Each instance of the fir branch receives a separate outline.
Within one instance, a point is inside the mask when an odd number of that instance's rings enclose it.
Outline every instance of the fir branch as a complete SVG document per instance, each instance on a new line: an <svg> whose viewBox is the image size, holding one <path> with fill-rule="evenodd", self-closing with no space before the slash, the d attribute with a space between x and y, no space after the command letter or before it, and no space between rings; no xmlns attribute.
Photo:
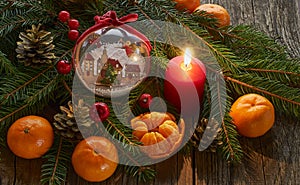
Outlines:
<svg viewBox="0 0 300 185"><path fill-rule="evenodd" d="M234 54L230 49L218 41L214 41L208 38L204 39L199 33L203 33L197 24L195 24L191 16L185 14L181 12L180 13L168 4L168 5L161 6L161 3L165 3L159 1L159 6L156 1L152 0L151 3L151 8L146 6L149 1L140 1L134 5L138 8L137 9L138 13L142 13L150 22L154 15L159 16L159 20L166 20L171 21L176 24L181 25L187 30L187 36L192 36L195 40L195 38L200 42L204 43L211 51L218 61L221 66L227 71L228 70L237 73L239 70L238 63L240 63L239 57ZM159 13L151 12L155 7ZM158 26L154 25L153 29Z"/></svg>
<svg viewBox="0 0 300 185"><path fill-rule="evenodd" d="M264 59L260 60L248 61L243 64L240 65L245 71L259 76L265 77L271 80L277 80L289 85L293 87L300 87L300 66L299 59L279 60L281 61L270 59Z"/></svg>
<svg viewBox="0 0 300 185"><path fill-rule="evenodd" d="M291 72L282 70L270 69L263 69L251 68L247 68L244 70L249 71L261 72L266 73L277 73L285 75L291 75L300 77L300 73Z"/></svg>
<svg viewBox="0 0 300 185"><path fill-rule="evenodd" d="M40 79L42 81L35 82L37 83L32 85L34 86L26 87L26 91L23 92L16 95L15 99L12 100L12 102L8 102L2 105L2 110L0 113L0 123L5 124L7 128L13 121L22 116L30 114L35 114L40 110L41 110L47 105L48 105L51 99L53 100L55 91L56 91L59 83L60 83L59 77L58 74L55 78L49 79L43 82L44 78Z"/></svg>
<svg viewBox="0 0 300 185"><path fill-rule="evenodd" d="M51 21L53 17L49 16L50 12L46 9L44 9L43 5L36 1L23 2L21 1L8 1L6 6L4 6L2 10L3 12L3 18L0 22L0 37L3 37L15 30L16 30L21 27L28 27L34 24L36 25L40 23L45 24Z"/></svg>
<svg viewBox="0 0 300 185"><path fill-rule="evenodd" d="M141 182L147 182L151 181L155 178L156 174L156 172L153 168L153 166L140 166L142 167L136 166L122 166L126 173L132 177L137 177L138 181Z"/></svg>
<svg viewBox="0 0 300 185"><path fill-rule="evenodd" d="M17 73L17 69L16 68L9 59L7 59L5 54L0 51L0 74L10 75L10 76L15 74Z"/></svg>
<svg viewBox="0 0 300 185"><path fill-rule="evenodd" d="M230 38L225 36L225 40L226 46L232 49L236 54L240 56L244 59L252 60L263 59L267 58L277 60L285 60L289 57L285 47L279 44L272 38L268 37L265 33L261 32L250 26L246 25L239 25L231 28L227 31L232 35L236 35L244 39L240 39Z"/></svg>
<svg viewBox="0 0 300 185"><path fill-rule="evenodd" d="M49 66L49 67L36 74L36 75L32 77L27 75L27 73L22 74L18 74L16 77L16 79L24 79L25 81L20 82L16 84L14 84L15 80L14 79L11 83L9 79L2 79L4 80L6 85L4 86L7 86L5 90L2 86L1 90L4 95L0 96L1 98L0 97L1 103L0 101L0 106L6 103L7 103L8 99L11 98L15 98L15 94L27 86L32 83L41 76L48 71L53 68L53 66ZM26 78L24 78L20 76L24 76ZM9 84L13 85L11 86L7 85ZM26 94L27 96L27 92L26 90ZM28 70L27 72L29 72Z"/></svg>
<svg viewBox="0 0 300 185"><path fill-rule="evenodd" d="M72 91L70 87L68 85L64 79L62 81L63 85L70 95L71 97L72 95Z"/></svg>
<svg viewBox="0 0 300 185"><path fill-rule="evenodd" d="M2 112L3 110L2 115L4 112L5 116L0 118L0 123L2 123L11 117L12 117L24 109L28 107L28 104L24 104L26 105L23 105L19 107L17 106L19 105L14 106L16 107L15 109L11 111L11 109L7 111L6 110L7 114L5 114L5 112L4 108L2 108ZM11 120L17 119L15 118L11 118ZM6 122L10 122L10 120L9 120ZM2 124L0 125L5 125L3 124Z"/></svg>
<svg viewBox="0 0 300 185"><path fill-rule="evenodd" d="M207 68L207 77L209 89L206 89L206 96L204 105L206 106L203 111L203 115L209 116L209 121L207 126L212 128L204 133L200 142L199 149L203 150L203 149L208 147L206 141L210 141L212 136L216 137L218 132L218 123L221 128L222 144L221 149L223 156L225 160L230 162L239 163L243 155L243 150L242 152L241 146L238 140L238 135L233 124L232 124L230 116L228 114L232 99L227 95L227 90L225 82L222 73L216 73L216 69L209 66Z"/></svg>
<svg viewBox="0 0 300 185"><path fill-rule="evenodd" d="M47 154L43 156L43 160L44 159L48 160L42 165L41 170L41 178L40 180L41 184L58 185L63 184L65 183L68 171L68 167L70 163L71 159L71 149L73 148L71 144L63 140L62 137L58 136L54 138L56 138L53 146Z"/></svg>
<svg viewBox="0 0 300 185"><path fill-rule="evenodd" d="M292 104L300 106L300 102L294 101L292 99L286 98L282 96L276 94L263 89L264 88L260 88L256 86L252 85L249 84L238 80L230 77L225 77L225 79L232 82L246 87L267 95L277 98L283 101L285 101Z"/></svg>
<svg viewBox="0 0 300 185"><path fill-rule="evenodd" d="M232 120L228 113L229 111L227 110L222 123L222 127L221 134L223 143L220 149L223 157L224 158L229 162L236 163L240 163L243 156L243 152L242 148L238 139L239 134L237 132L236 128L234 124L232 124Z"/></svg>
<svg viewBox="0 0 300 185"><path fill-rule="evenodd" d="M119 135L119 137L123 138L123 142L125 140L127 144L134 146L138 146L137 144L131 141L131 139L129 139L129 137L125 135L124 131L121 131L113 122L108 119L107 120L108 124L113 128L115 132L117 132Z"/></svg>
<svg viewBox="0 0 300 185"><path fill-rule="evenodd" d="M299 110L300 106L300 89L298 88L290 87L284 84L279 81L274 80L270 80L263 77L255 76L248 74L244 74L242 75L238 75L231 77L226 76L225 78L229 86L235 94L242 95L247 93L251 93L255 92L266 96L273 104L277 112L294 117L298 117L300 114Z"/></svg>
<svg viewBox="0 0 300 185"><path fill-rule="evenodd" d="M211 17L211 14L208 14L204 11L196 11L191 14L192 16L193 22L197 23L200 26L207 30L207 36L213 38L214 40L218 40L224 42L224 38L225 36L228 38L242 40L244 40L245 39L235 34L229 32L227 27L225 27L221 28L217 27L218 22L216 18Z"/></svg>
<svg viewBox="0 0 300 185"><path fill-rule="evenodd" d="M44 84L39 84L40 90L38 91L33 91L27 95L31 96L30 98L26 100L26 104L27 102L30 106L38 102L40 102L44 100L43 98L48 97L50 97L45 99L53 99L52 93L56 90L56 86L57 87L59 82L60 82L59 78L60 78L58 74L57 76L52 79L46 85ZM37 85L36 87L38 87Z"/></svg>

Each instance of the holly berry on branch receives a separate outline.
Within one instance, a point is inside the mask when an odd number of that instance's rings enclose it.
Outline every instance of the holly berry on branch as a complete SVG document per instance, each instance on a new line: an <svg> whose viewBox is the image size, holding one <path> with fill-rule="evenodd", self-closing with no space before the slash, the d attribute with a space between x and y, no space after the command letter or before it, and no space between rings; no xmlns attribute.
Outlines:
<svg viewBox="0 0 300 185"><path fill-rule="evenodd" d="M152 102L152 96L150 94L146 93L144 94L142 94L139 99L138 102L140 107L145 109L149 109L150 106Z"/></svg>
<svg viewBox="0 0 300 185"><path fill-rule="evenodd" d="M79 21L78 20L73 18L71 20L70 15L71 14L67 11L64 11L64 10L60 12L59 13L58 18L61 22L66 23L67 23L67 24L69 28L68 37L71 41L75 41L79 37L79 33L78 29L80 25Z"/></svg>
<svg viewBox="0 0 300 185"><path fill-rule="evenodd" d="M67 22L70 18L70 13L67 11L61 11L60 13L59 11L58 19L62 22Z"/></svg>
<svg viewBox="0 0 300 185"><path fill-rule="evenodd" d="M69 30L68 34L68 38L72 41L76 41L79 36L79 34L78 30Z"/></svg>
<svg viewBox="0 0 300 185"><path fill-rule="evenodd" d="M79 26L80 25L78 20L76 19L71 19L68 21L68 25L71 31L72 30L78 30Z"/></svg>
<svg viewBox="0 0 300 185"><path fill-rule="evenodd" d="M56 68L58 72L58 73L63 74L68 74L70 73L72 69L72 65L69 61L65 60L61 60L56 64Z"/></svg>
<svg viewBox="0 0 300 185"><path fill-rule="evenodd" d="M102 122L106 120L109 116L110 115L110 111L108 105L106 103L102 102L96 102L90 109L90 110L89 114L92 120L96 122Z"/></svg>

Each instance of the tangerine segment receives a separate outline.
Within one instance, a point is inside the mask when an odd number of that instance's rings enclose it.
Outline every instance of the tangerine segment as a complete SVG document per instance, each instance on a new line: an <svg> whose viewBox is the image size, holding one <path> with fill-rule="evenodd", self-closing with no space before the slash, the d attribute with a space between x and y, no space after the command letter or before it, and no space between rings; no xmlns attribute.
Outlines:
<svg viewBox="0 0 300 185"><path fill-rule="evenodd" d="M92 136L80 142L76 147L72 155L72 164L76 173L81 177L86 180L92 182L100 182L105 180L111 176L117 168L118 162L118 155L116 147L107 139L103 137L96 136Z"/></svg>
<svg viewBox="0 0 300 185"><path fill-rule="evenodd" d="M137 139L139 139L140 140L148 131L146 123L142 121L137 121L132 123L132 127L134 131L133 130L133 135L137 137Z"/></svg>
<svg viewBox="0 0 300 185"><path fill-rule="evenodd" d="M157 112L152 112L149 114L145 114L139 117L136 118L139 119L140 119L146 123L148 130L154 130L165 121L168 120L175 120L175 118L172 114L166 113L168 114Z"/></svg>
<svg viewBox="0 0 300 185"><path fill-rule="evenodd" d="M11 126L8 131L7 136L7 142L10 149L14 154L20 157L27 159L31 159L38 158L45 154L49 150L53 143L54 135L52 127L50 123L44 117L29 115L31 116L26 116L15 121Z"/></svg>
<svg viewBox="0 0 300 185"><path fill-rule="evenodd" d="M275 121L275 113L274 108L272 104L269 100L262 96L257 94L246 94L237 99L234 103L231 108L230 114L233 119L233 122L236 126L239 133L244 136L249 137L258 137L264 135L267 131L271 129Z"/></svg>
<svg viewBox="0 0 300 185"><path fill-rule="evenodd" d="M177 124L175 122L168 120L166 121L161 125L159 127L159 132L166 138L167 138L171 135L173 134L178 135L179 135L179 130Z"/></svg>

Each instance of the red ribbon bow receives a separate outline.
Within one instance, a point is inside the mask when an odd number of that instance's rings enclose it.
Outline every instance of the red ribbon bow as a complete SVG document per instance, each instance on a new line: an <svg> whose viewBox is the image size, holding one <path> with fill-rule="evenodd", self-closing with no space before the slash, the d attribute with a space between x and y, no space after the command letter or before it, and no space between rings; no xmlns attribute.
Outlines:
<svg viewBox="0 0 300 185"><path fill-rule="evenodd" d="M117 15L115 11L109 11L102 16L95 15L97 16L94 17L95 23L96 24L104 24L116 26L119 26L125 23L129 22L133 22L137 20L138 19L138 15L136 14L129 14L123 17L119 18L117 18Z"/></svg>
<svg viewBox="0 0 300 185"><path fill-rule="evenodd" d="M108 11L108 12L103 15L104 16L97 16L99 15L94 16L95 24L95 25L86 30L77 40L77 42L74 48L74 54L78 45L86 36L92 32L96 31L101 28L103 28L109 26L122 26L122 28L127 30L136 35L145 42L148 49L148 52L150 52L152 48L150 42L147 37L140 33L136 30L129 26L125 25L125 23L132 22L136 21L138 18L138 14L129 14L120 18L117 18L117 15L115 11Z"/></svg>

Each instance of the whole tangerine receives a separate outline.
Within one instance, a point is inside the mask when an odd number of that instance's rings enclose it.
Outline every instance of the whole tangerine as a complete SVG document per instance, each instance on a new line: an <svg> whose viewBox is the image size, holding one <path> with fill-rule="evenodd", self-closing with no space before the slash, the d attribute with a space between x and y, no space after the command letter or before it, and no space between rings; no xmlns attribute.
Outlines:
<svg viewBox="0 0 300 185"><path fill-rule="evenodd" d="M79 176L86 180L90 182L100 182L105 180L111 176L115 171L117 167L118 163L118 155L117 150L114 144L104 137L96 136L92 136L85 139L78 143L72 155L72 164L75 171Z"/></svg>
<svg viewBox="0 0 300 185"><path fill-rule="evenodd" d="M250 93L251 94L246 94L238 98L233 104L230 111L230 115L233 120L233 124L235 124L238 132L243 136L252 138L261 136L265 134L266 132L270 130L274 123L275 119L275 113L274 108L271 102L266 98L258 94Z"/></svg>
<svg viewBox="0 0 300 185"><path fill-rule="evenodd" d="M230 24L230 16L228 12L224 7L217 4L201 4L201 5L197 7L194 11L194 12L199 11L204 11L213 18L217 19L218 23L218 25L216 26L220 27L229 26Z"/></svg>
<svg viewBox="0 0 300 185"><path fill-rule="evenodd" d="M173 0L178 3L176 4L175 8L178 10L182 10L186 9L190 12L193 12L200 4L200 0Z"/></svg>
<svg viewBox="0 0 300 185"><path fill-rule="evenodd" d="M49 121L42 117L38 116L30 115L31 116L26 116L19 119L14 122L10 127L7 134L7 142L10 149L15 155L27 159L31 159L38 158L45 154L49 150L53 143L54 137L53 129Z"/></svg>

